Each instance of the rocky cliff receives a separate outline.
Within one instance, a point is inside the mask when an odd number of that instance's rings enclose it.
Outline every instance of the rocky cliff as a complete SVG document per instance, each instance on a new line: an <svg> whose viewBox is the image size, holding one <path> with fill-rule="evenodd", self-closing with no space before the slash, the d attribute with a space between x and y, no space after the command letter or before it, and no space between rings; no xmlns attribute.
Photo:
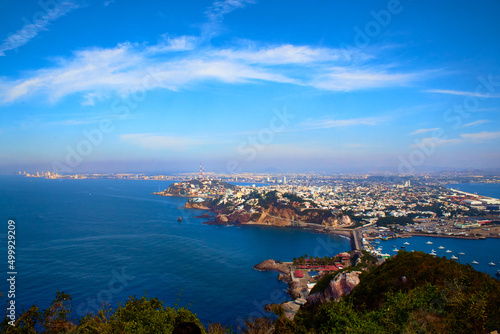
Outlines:
<svg viewBox="0 0 500 334"><path fill-rule="evenodd" d="M215 224L257 224L277 226L299 226L304 223L312 223L321 226L329 226L333 227L342 226L348 226L352 225L351 219L346 215L339 214L331 216L330 211L316 209L300 211L290 207L276 207L272 205L266 209L261 207L251 212L245 210L235 211L228 213L219 212L215 218ZM217 213L218 209L211 209Z"/></svg>
<svg viewBox="0 0 500 334"><path fill-rule="evenodd" d="M206 210L210 210L210 208L205 206L204 203L205 202L198 203L187 201L184 207L184 208L189 209L197 209Z"/></svg>
<svg viewBox="0 0 500 334"><path fill-rule="evenodd" d="M290 273L290 269L288 265L282 263L278 263L271 259L262 262L254 266L253 268L262 271L266 271L275 270L280 272L284 274L288 274Z"/></svg>
<svg viewBox="0 0 500 334"><path fill-rule="evenodd" d="M317 292L312 294L308 296L307 301L313 305L318 305L327 302L331 300L339 300L343 296L349 294L360 281L358 276L362 273L358 271L353 271L351 272L342 272L337 275L331 280L326 289L322 292Z"/></svg>

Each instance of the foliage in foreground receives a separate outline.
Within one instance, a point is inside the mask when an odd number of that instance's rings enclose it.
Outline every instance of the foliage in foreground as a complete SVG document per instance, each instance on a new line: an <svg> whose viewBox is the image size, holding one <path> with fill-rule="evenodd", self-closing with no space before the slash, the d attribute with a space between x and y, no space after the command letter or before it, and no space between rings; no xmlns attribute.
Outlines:
<svg viewBox="0 0 500 334"><path fill-rule="evenodd" d="M134 333L147 334L154 333L163 334L172 333L176 324L183 322L193 322L197 324L203 333L225 333L228 331L218 324L210 325L205 329L195 314L184 308L174 308L164 307L159 299L143 297L139 299L131 296L124 305L119 305L116 310L106 309L101 310L97 315L87 315L74 322L70 321L71 308L69 295L58 291L56 298L48 309L41 311L35 306L22 313L16 321L15 327L9 325L7 317L0 326L0 333L90 333L108 334L115 333Z"/></svg>
<svg viewBox="0 0 500 334"><path fill-rule="evenodd" d="M500 329L500 283L488 275L475 271L472 267L442 258L436 258L420 252L410 253L403 251L382 265L361 276L361 282L353 291L338 302L332 301L314 308L310 306L301 308L293 321L287 319L281 307L278 319L261 318L248 320L241 330L245 333L392 333L487 333ZM16 327L9 326L6 318L0 326L1 333L172 333L174 326L181 322L193 322L199 325L203 333L231 333L218 323L205 328L193 313L186 309L164 307L159 299L143 297L139 299L132 297L125 303L114 310L104 308L96 315L90 315L71 322L71 308L69 295L58 292L55 300L47 310L41 311L35 306L21 314L16 323Z"/></svg>

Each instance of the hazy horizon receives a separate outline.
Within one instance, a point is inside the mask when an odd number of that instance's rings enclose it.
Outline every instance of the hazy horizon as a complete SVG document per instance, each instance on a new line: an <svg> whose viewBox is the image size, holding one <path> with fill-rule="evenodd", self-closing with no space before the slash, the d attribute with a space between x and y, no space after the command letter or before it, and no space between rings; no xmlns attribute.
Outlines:
<svg viewBox="0 0 500 334"><path fill-rule="evenodd" d="M500 3L496 1L468 2L365 1L361 2L298 2L247 0L127 3L111 0L56 0L26 3L6 2L0 5L3 25L0 29L0 138L0 173L12 173L21 170L69 173L102 172L197 172L201 161L207 170L218 173L261 172L270 169L286 172L345 172L388 171L408 173L446 169L496 169L500 167L500 47L498 43Z"/></svg>

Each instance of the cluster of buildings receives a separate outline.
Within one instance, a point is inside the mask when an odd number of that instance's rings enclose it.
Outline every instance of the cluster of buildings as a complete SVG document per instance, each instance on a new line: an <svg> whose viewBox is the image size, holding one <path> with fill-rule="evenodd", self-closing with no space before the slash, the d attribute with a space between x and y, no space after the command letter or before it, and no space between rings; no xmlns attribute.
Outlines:
<svg viewBox="0 0 500 334"><path fill-rule="evenodd" d="M201 180L199 174L193 173L170 175L120 174L88 174L62 175L52 172L38 172L34 174L18 172L28 177L63 178L111 178L145 180L186 181L178 183L180 195L192 197L207 197L222 196L224 201L230 201L243 205L242 197L254 191L264 194L275 190L282 204L290 204L289 199L282 197L286 193L292 194L302 199L300 206L306 208L311 207L345 213L367 223L375 223L379 218L388 217L435 218L440 217L451 219L475 216L482 214L498 214L500 207L500 200L465 193L443 187L447 183L468 180L477 180L483 182L500 182L497 176L489 177L473 174L438 174L433 176L427 175L406 177L396 176L359 175L339 174L334 175L312 174L287 174L245 173L233 175L219 175L207 172ZM248 186L234 187L228 186L228 181L250 183ZM260 183L258 187L252 186L251 182Z"/></svg>

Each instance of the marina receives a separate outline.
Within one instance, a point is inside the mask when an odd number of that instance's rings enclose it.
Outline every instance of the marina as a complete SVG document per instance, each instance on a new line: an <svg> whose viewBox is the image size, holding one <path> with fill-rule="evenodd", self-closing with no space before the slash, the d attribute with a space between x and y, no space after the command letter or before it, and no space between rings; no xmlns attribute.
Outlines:
<svg viewBox="0 0 500 334"><path fill-rule="evenodd" d="M376 250L381 253L386 253L392 249L398 250L408 242L411 245L406 245L406 251L420 251L435 256L451 259L463 264L469 264L479 271L485 272L494 277L498 277L496 274L498 270L497 263L500 263L500 254L494 251L500 248L500 239L494 238L471 240L473 239L440 238L436 236L431 239L441 247L435 248L428 237L419 236L415 236L408 239L391 239L384 241L382 240L377 246ZM391 257L397 252L390 252Z"/></svg>

